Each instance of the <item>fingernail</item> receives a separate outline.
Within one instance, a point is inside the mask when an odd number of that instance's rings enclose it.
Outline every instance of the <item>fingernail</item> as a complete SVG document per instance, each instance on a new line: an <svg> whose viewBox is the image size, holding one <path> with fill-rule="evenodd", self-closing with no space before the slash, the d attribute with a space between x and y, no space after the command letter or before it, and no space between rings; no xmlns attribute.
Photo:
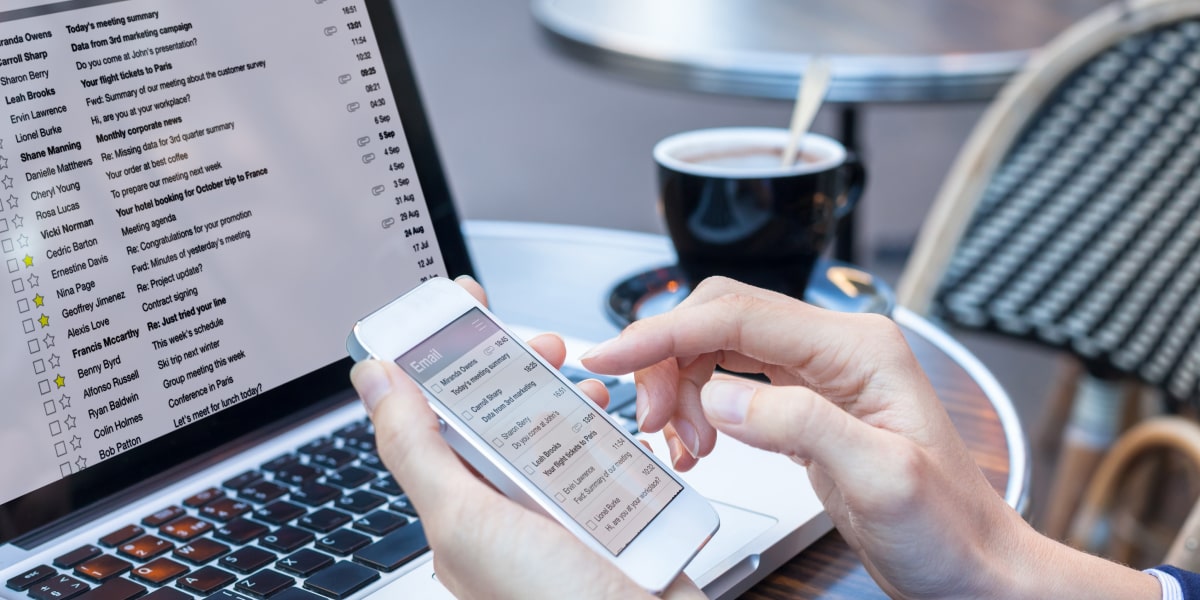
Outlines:
<svg viewBox="0 0 1200 600"><path fill-rule="evenodd" d="M689 454L695 458L699 458L699 442L698 435L693 424L685 420L681 420L674 422L676 432L680 441Z"/></svg>
<svg viewBox="0 0 1200 600"><path fill-rule="evenodd" d="M635 417L639 431L644 431L643 425L645 416L648 409L648 392L643 384L639 383L636 386L636 404Z"/></svg>
<svg viewBox="0 0 1200 600"><path fill-rule="evenodd" d="M380 401L391 389L390 380L383 366L375 361L364 361L356 364L352 369L351 374L352 384L358 392L369 415L373 414Z"/></svg>
<svg viewBox="0 0 1200 600"><path fill-rule="evenodd" d="M455 277L455 282L464 282L469 281L478 283L475 278L469 275L463 274Z"/></svg>
<svg viewBox="0 0 1200 600"><path fill-rule="evenodd" d="M603 342L591 348L580 356L580 360L584 360L598 356L604 353L608 347L612 345L618 338L613 338Z"/></svg>
<svg viewBox="0 0 1200 600"><path fill-rule="evenodd" d="M685 453L683 446L677 438L671 438L668 443L671 457L672 455L672 466L678 470L680 461Z"/></svg>
<svg viewBox="0 0 1200 600"><path fill-rule="evenodd" d="M742 424L745 420L751 398L756 390L752 387L736 381L720 380L712 380L703 386L701 393L701 402L707 413L718 420L731 424Z"/></svg>

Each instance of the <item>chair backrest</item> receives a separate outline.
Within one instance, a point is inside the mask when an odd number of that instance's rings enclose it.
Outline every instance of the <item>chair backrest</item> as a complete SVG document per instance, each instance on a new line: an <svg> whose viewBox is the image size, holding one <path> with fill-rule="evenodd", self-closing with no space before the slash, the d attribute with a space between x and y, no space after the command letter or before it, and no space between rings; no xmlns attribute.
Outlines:
<svg viewBox="0 0 1200 600"><path fill-rule="evenodd" d="M1174 399L1200 397L1200 162L1200 2L1193 0L1140 0L1111 5L1073 26L1036 54L987 111L957 159L925 223L897 290L899 304L959 326L987 329L1040 342L1072 352L1093 369L1134 376L1163 390Z"/></svg>

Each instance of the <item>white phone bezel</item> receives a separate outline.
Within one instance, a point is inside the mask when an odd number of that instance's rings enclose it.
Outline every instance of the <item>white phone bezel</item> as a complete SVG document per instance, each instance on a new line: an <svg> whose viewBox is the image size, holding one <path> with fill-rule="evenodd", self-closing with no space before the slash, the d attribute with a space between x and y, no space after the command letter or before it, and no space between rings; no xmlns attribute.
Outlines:
<svg viewBox="0 0 1200 600"><path fill-rule="evenodd" d="M656 593L665 589L718 529L719 518L709 502L648 451L571 383L460 286L444 278L434 278L357 322L347 341L348 350L355 360L370 358L393 360L415 347L473 308L477 308L496 323L509 337L542 363L582 401L592 406L617 431L631 442L683 488L680 492L616 557L523 474L461 420L422 388L431 407L445 425L442 434L458 453L505 494L527 507L547 515L556 520L597 553L611 561L643 588Z"/></svg>

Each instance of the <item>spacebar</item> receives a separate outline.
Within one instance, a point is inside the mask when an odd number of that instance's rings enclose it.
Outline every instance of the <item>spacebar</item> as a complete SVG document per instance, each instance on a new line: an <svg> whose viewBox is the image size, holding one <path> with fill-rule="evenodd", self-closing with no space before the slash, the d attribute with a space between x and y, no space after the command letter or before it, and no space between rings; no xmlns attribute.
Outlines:
<svg viewBox="0 0 1200 600"><path fill-rule="evenodd" d="M361 549L353 555L355 561L385 572L393 571L426 551L429 547L420 521L402 527L388 534L373 544Z"/></svg>

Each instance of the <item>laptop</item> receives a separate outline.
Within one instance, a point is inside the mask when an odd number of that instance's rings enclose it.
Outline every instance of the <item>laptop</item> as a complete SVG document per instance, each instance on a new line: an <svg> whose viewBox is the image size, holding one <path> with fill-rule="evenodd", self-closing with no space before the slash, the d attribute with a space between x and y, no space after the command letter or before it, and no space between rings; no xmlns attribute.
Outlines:
<svg viewBox="0 0 1200 600"><path fill-rule="evenodd" d="M372 429L348 384L347 331L358 318L428 278L472 273L472 266L391 5L383 0L5 0L0 25L0 393L0 597L45 600L108 598L357 598L378 594L432 598L449 596L436 579L419 516L377 458ZM686 571L714 598L739 594L831 528L801 470L787 459L726 441L686 478L718 507L723 526Z"/></svg>

